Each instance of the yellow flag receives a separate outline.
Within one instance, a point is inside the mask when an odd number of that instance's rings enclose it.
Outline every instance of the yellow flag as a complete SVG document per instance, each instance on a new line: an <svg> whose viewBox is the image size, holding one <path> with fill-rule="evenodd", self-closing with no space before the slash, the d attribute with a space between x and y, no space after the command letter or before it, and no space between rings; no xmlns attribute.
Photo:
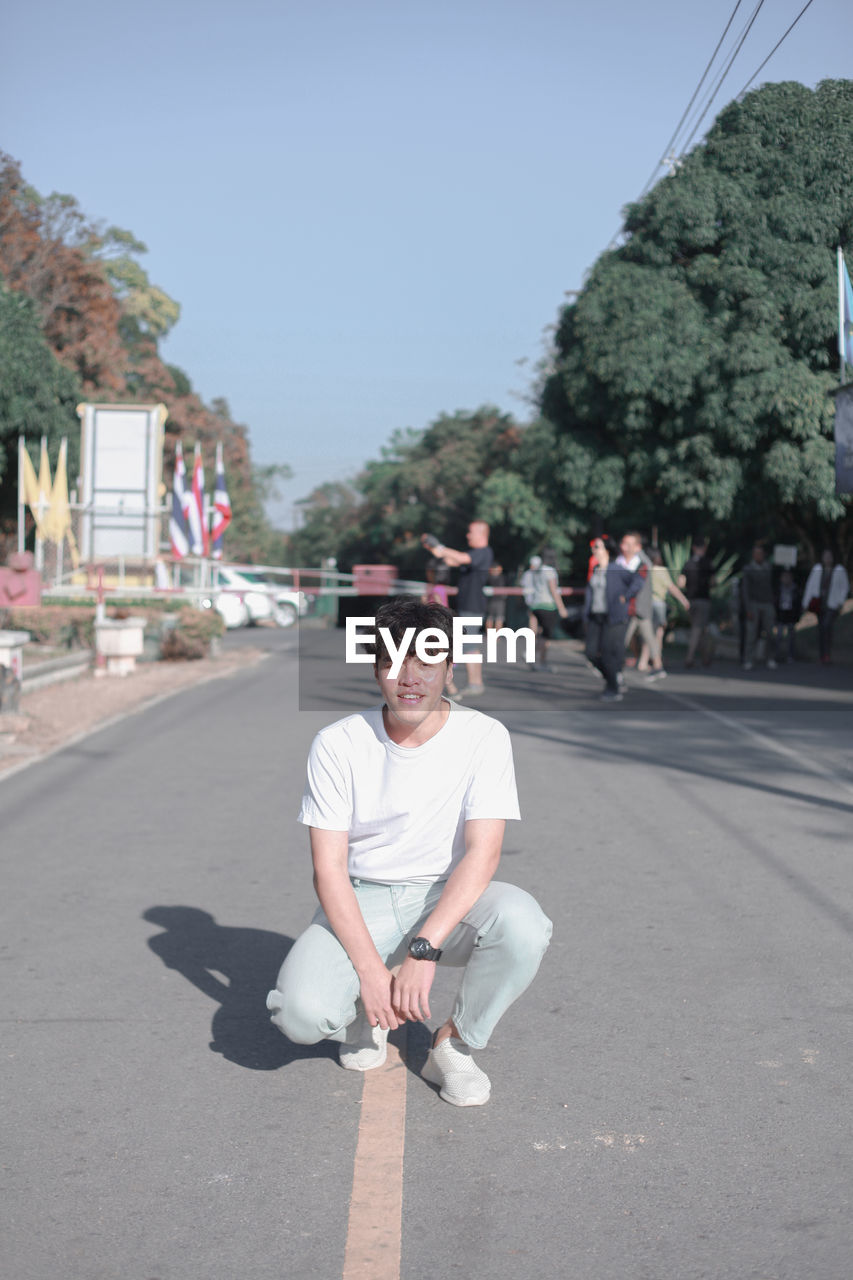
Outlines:
<svg viewBox="0 0 853 1280"><path fill-rule="evenodd" d="M37 534L39 538L44 538L44 517L46 509L40 502L40 482L36 475L34 467L28 451L22 440L20 447L25 502L30 506L36 525Z"/></svg>
<svg viewBox="0 0 853 1280"><path fill-rule="evenodd" d="M48 510L51 500L52 485L46 438L42 435L39 473L38 480L39 493L38 500L42 515L42 523L45 524Z"/></svg>
<svg viewBox="0 0 853 1280"><path fill-rule="evenodd" d="M50 505L44 525L45 536L60 545L64 538L68 537L73 566L76 568L79 562L76 544L71 526L71 519L68 494L67 473L67 437L62 439L50 499Z"/></svg>

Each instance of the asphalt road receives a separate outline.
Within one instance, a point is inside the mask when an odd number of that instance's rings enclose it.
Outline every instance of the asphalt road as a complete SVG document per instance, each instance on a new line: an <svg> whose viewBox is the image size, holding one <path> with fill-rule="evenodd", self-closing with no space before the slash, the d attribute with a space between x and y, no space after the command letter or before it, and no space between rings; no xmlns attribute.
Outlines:
<svg viewBox="0 0 853 1280"><path fill-rule="evenodd" d="M480 1061L493 1079L492 1101L483 1109L450 1108L417 1076L427 1033L409 1029L401 1276L498 1280L530 1276L591 1280L848 1280L853 1264L851 1137L853 888L851 730L853 670L800 666L746 675L729 664L632 689L622 704L604 706L573 645L557 646L553 676L499 668L478 705L512 730L524 821L510 826L501 874L535 893L555 922L554 940L534 986L507 1015ZM338 1067L332 1047L292 1048L267 1022L263 999L288 946L314 909L305 833L295 822L308 746L317 727L373 699L369 669L343 667L343 633L303 630L301 659L293 632L248 632L227 643L262 642L271 656L251 671L189 691L111 727L1 783L4 1130L2 1199L4 1273L19 1280L340 1280L363 1079ZM445 1018L452 987L442 974L436 1021Z"/></svg>

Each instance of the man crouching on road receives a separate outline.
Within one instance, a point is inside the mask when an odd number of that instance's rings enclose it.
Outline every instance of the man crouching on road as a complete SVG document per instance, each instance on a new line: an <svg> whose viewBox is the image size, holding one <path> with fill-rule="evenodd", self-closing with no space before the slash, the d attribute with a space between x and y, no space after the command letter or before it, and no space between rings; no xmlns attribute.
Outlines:
<svg viewBox="0 0 853 1280"><path fill-rule="evenodd" d="M452 674L451 659L426 664L416 656L414 639L422 629L435 629L452 641L452 615L444 606L403 597L383 605L376 614L377 654L374 671L384 703L322 729L312 744L300 821L309 827L315 884L320 906L307 930L295 942L266 1001L274 1023L295 1043L338 1040L341 1066L362 1072L384 1064L389 1030L431 1017L430 992L437 963L463 969L452 1016L437 1030L423 1072L445 1101L458 1106L480 1106L490 1099L490 1080L471 1058L471 1050L485 1047L498 1020L534 978L551 935L551 924L534 899L521 888L492 880L498 865L506 820L519 818L511 745L505 726L476 710L449 702L443 692ZM416 633L395 679L379 628L386 628L397 649L408 627Z"/></svg>

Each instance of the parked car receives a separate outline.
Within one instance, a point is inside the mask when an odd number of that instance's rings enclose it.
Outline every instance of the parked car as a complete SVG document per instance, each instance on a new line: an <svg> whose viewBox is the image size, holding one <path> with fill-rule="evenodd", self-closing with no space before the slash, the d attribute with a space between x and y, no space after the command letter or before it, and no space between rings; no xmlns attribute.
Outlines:
<svg viewBox="0 0 853 1280"><path fill-rule="evenodd" d="M307 612L308 604L304 593L287 589L265 577L263 573L251 570L236 570L228 566L216 565L213 569L212 604L222 616L227 628L270 622L288 628Z"/></svg>
<svg viewBox="0 0 853 1280"><path fill-rule="evenodd" d="M215 597L208 597L202 601L202 608L215 608L222 618L228 630L243 627L249 624L249 611L242 597L235 592L227 592L219 592Z"/></svg>
<svg viewBox="0 0 853 1280"><path fill-rule="evenodd" d="M273 602L268 592L259 589L243 574L227 566L215 565L212 569L211 594L214 608L220 613L228 627L250 625L273 620ZM238 621L245 612L245 621Z"/></svg>
<svg viewBox="0 0 853 1280"><path fill-rule="evenodd" d="M298 618L305 615L309 608L309 597L303 592L284 587L281 583L267 576L262 571L244 570L240 571L244 578L261 588L266 589L272 596L274 602L273 619L279 626L288 627L294 624Z"/></svg>

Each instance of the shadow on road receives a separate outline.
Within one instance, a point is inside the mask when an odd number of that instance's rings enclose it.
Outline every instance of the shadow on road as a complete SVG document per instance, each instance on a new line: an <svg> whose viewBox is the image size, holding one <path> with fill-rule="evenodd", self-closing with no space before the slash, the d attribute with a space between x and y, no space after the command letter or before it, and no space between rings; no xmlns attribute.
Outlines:
<svg viewBox="0 0 853 1280"><path fill-rule="evenodd" d="M167 967L174 970L219 1005L212 1019L210 1049L239 1066L253 1070L275 1070L297 1059L336 1056L338 1046L325 1043L312 1046L293 1045L269 1022L264 1000L294 939L266 930L218 925L211 914L195 907L158 905L145 910L142 917L165 931L148 938L148 945Z"/></svg>

